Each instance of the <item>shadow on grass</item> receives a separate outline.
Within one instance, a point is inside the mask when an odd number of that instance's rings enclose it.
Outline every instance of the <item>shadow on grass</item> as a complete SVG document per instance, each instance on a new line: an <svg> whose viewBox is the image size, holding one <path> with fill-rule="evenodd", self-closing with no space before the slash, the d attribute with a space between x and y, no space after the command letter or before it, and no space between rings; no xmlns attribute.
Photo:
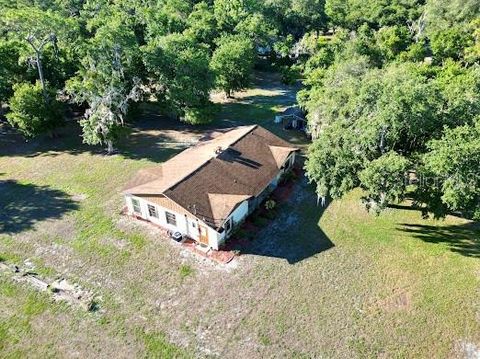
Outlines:
<svg viewBox="0 0 480 359"><path fill-rule="evenodd" d="M439 226L435 226L403 223L401 228L399 230L409 233L415 238L420 239L425 242L435 244L445 244L453 252L469 257L480 258L480 223L471 223L463 225Z"/></svg>
<svg viewBox="0 0 480 359"><path fill-rule="evenodd" d="M328 206L322 207L317 205L317 198L312 188L303 177L294 186L287 202L281 205L275 219L264 228L258 231L252 240L241 240L231 244L229 249L240 251L242 255L253 255L285 259L290 264L295 264L322 252L334 247L333 243L323 231L319 224L319 220Z"/></svg>
<svg viewBox="0 0 480 359"><path fill-rule="evenodd" d="M91 146L83 143L81 135L82 133L79 124L75 121L68 121L65 125L57 130L57 136L53 138L43 135L33 139L26 140L14 129L5 123L0 123L0 130L2 127L4 131L0 131L0 157L13 156L20 156L28 158L32 158L42 156L54 157L66 153L73 155L85 153L97 154L101 154L105 151L99 146Z"/></svg>
<svg viewBox="0 0 480 359"><path fill-rule="evenodd" d="M81 127L75 122L69 122L66 126L58 130L58 136L54 138L43 136L27 141L14 130L0 132L0 157L15 156L20 156L28 158L43 157L55 157L63 154L76 155L87 153L98 156L106 155L105 149L99 145L92 146L83 143ZM146 159L156 162L163 162L191 144L173 143L171 138L162 134L162 130L171 129L188 132L195 132L186 126L183 128L175 127L173 122L164 123L164 121L150 120L146 121L141 118L132 128L128 129L129 134L118 141L116 145L119 154L131 159ZM6 124L0 124L0 126L9 126Z"/></svg>
<svg viewBox="0 0 480 359"><path fill-rule="evenodd" d="M173 130L182 133L196 135L204 134L210 130L215 130L243 125L259 124L269 130L283 138L297 144L305 144L305 138L300 132L284 131L280 125L274 123L275 107L289 106L295 103L295 96L300 86L288 86L280 84L278 74L255 72L253 88L272 91L272 95L254 95L240 97L228 103L216 104L217 113L212 115L210 123L202 125L190 125L163 115L161 107L155 103L144 103L138 106L138 115L132 115L135 119L129 135L116 144L120 154L130 159L146 159L156 162L165 161L176 153L188 147L192 143L179 143L165 135L162 131ZM58 129L58 137L54 138L43 136L27 141L4 121L0 121L0 156L21 156L26 157L49 156L53 157L63 154L77 155L85 153L96 155L105 155L105 150L101 145L93 146L82 143L82 132L77 120L68 120L63 128ZM73 115L79 118L80 112Z"/></svg>
<svg viewBox="0 0 480 359"><path fill-rule="evenodd" d="M32 184L22 184L12 180L0 180L0 234L16 234L33 228L36 223L44 220L60 218L65 214L71 211L78 209L78 204L74 201L65 193L59 190L52 189L47 186L36 186Z"/></svg>
<svg viewBox="0 0 480 359"><path fill-rule="evenodd" d="M147 132L141 125L136 127L128 137L122 140L117 144L117 148L120 154L126 158L138 160L143 159L158 163L166 161L177 153L191 145L186 143L173 143L170 138L160 133L152 132Z"/></svg>

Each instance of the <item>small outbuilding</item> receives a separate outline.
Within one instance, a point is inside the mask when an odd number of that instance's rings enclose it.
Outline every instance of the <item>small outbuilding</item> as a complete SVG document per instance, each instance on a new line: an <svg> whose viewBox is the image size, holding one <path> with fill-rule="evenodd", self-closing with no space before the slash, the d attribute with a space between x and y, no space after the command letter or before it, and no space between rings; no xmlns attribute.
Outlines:
<svg viewBox="0 0 480 359"><path fill-rule="evenodd" d="M275 123L280 123L284 129L290 130L293 129L306 132L307 122L305 113L298 105L289 107L279 114L275 116Z"/></svg>
<svg viewBox="0 0 480 359"><path fill-rule="evenodd" d="M256 125L239 127L210 134L207 139L184 151L162 164L154 167L142 169L127 185L124 191L126 204L130 215L149 221L170 230L179 232L203 245L217 250L232 233L233 229L258 207L274 189L283 175L294 167L296 148L263 128Z"/></svg>

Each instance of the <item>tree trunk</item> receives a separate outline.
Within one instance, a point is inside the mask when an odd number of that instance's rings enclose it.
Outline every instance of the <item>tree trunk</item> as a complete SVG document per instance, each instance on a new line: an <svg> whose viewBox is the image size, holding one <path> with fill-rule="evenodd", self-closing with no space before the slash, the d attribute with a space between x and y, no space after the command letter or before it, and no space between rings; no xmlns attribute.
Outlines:
<svg viewBox="0 0 480 359"><path fill-rule="evenodd" d="M113 154L114 150L113 141L111 140L106 140L107 148L107 154L109 155Z"/></svg>
<svg viewBox="0 0 480 359"><path fill-rule="evenodd" d="M41 84L45 103L47 103L48 99L46 89L45 81L43 71L43 67L41 57L41 55L39 51L36 51L36 59L37 67Z"/></svg>
<svg viewBox="0 0 480 359"><path fill-rule="evenodd" d="M380 143L379 146L382 156L385 152L385 138L387 130L386 126L385 128L384 126L381 131L380 139Z"/></svg>

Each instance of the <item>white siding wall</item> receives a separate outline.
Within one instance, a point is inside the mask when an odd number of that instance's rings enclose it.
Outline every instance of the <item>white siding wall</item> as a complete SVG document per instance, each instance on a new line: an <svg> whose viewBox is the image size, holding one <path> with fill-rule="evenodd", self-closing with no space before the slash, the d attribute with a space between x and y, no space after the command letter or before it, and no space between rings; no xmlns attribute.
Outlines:
<svg viewBox="0 0 480 359"><path fill-rule="evenodd" d="M156 204L149 202L142 198L129 195L125 196L129 214L134 214L144 219L152 222L168 229L177 230L185 234L192 232L191 229L192 220L190 218L188 221L188 231L187 228L187 219L184 214L180 214L172 210L164 208ZM168 212L175 215L176 222L176 226L171 224L167 223L166 216L166 212ZM139 201L141 209L141 213L135 213L133 209L132 199L134 198ZM157 210L158 218L149 215L148 205L154 206Z"/></svg>
<svg viewBox="0 0 480 359"><path fill-rule="evenodd" d="M243 221L246 217L248 214L248 202L247 200L243 202L231 213L231 214L228 218L232 218L233 222L233 228L239 223ZM221 233L217 233L218 237L217 244L217 248L218 250L218 246L225 242L229 235L224 231Z"/></svg>
<svg viewBox="0 0 480 359"><path fill-rule="evenodd" d="M230 216L231 219L232 217L234 224L234 226L238 223L242 221L247 216L248 210L248 201L244 201L235 209Z"/></svg>
<svg viewBox="0 0 480 359"><path fill-rule="evenodd" d="M187 217L183 214L180 214L172 210L165 208L153 203L149 202L144 199L130 195L126 195L125 198L129 214L134 214L144 219L163 227L167 229L179 231L184 235L186 235L195 240L198 240L199 235L198 230L198 224L202 225L206 227L208 231L209 246L214 249L218 249L219 243L219 238L220 234L204 223L204 222L192 217ZM176 219L176 226L167 223L165 211L174 214ZM134 198L139 201L141 209L141 213L135 213L133 209L132 198ZM148 210L148 204L155 206L158 214L158 218L150 216Z"/></svg>

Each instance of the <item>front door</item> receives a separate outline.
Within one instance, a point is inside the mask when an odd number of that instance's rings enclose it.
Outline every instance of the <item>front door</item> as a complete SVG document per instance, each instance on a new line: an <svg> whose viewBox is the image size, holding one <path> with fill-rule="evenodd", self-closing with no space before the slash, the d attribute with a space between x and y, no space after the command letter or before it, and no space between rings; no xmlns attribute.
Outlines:
<svg viewBox="0 0 480 359"><path fill-rule="evenodd" d="M199 231L199 242L203 244L208 245L208 232L206 227L202 225L198 225Z"/></svg>

